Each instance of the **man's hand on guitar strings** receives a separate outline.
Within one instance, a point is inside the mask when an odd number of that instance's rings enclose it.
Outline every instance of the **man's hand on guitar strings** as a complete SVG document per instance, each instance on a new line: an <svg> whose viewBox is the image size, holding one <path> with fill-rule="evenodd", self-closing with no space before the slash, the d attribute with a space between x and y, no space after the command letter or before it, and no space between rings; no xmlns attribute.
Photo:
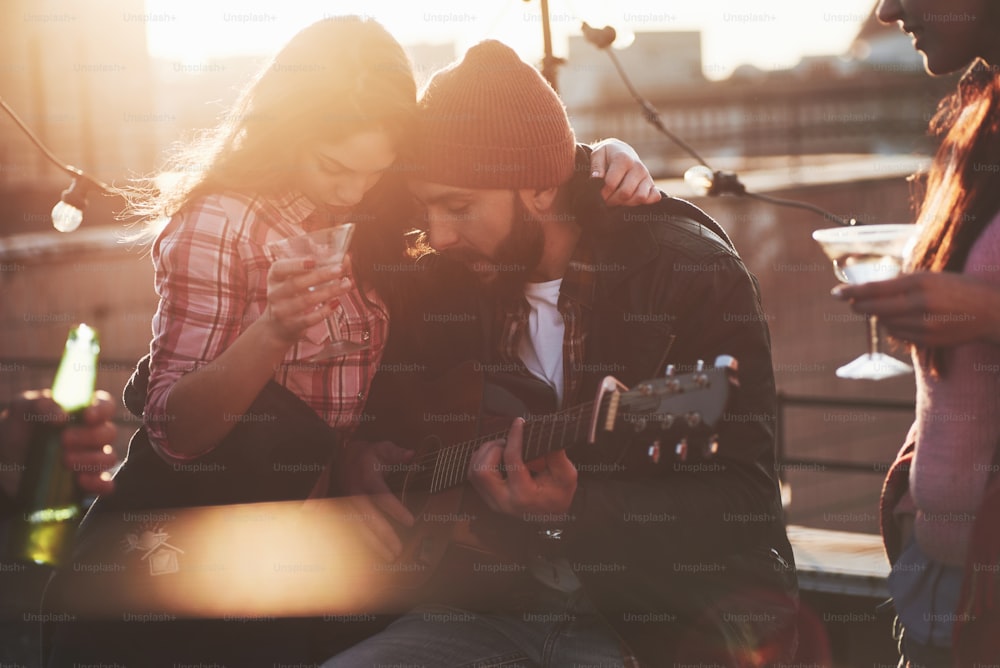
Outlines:
<svg viewBox="0 0 1000 668"><path fill-rule="evenodd" d="M530 521L532 515L566 514L571 504L577 487L577 471L563 449L526 464L523 460L523 438L524 420L517 417L508 433L507 439L487 442L474 453L470 462L469 480L492 510L514 516Z"/></svg>
<svg viewBox="0 0 1000 668"><path fill-rule="evenodd" d="M341 490L350 497L360 517L365 520L360 523L364 541L388 561L395 560L400 555L403 545L396 531L387 518L407 527L414 525L414 517L390 489L385 480L386 472L411 461L414 455L413 451L402 448L388 441L372 442L357 441L348 445L340 475Z"/></svg>

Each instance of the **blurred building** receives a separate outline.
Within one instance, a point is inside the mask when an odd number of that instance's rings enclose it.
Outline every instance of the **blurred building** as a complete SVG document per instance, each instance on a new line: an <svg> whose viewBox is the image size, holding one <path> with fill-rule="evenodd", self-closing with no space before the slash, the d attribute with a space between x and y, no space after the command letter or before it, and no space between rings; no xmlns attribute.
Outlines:
<svg viewBox="0 0 1000 668"><path fill-rule="evenodd" d="M923 72L922 59L898 27L881 25L872 13L844 54L805 57L791 70L766 72L751 66L740 66L728 80L708 82L700 72L700 44L696 33L638 33L634 45L616 54L636 89L659 111L664 125L706 157L727 160L727 167L739 169L760 157L837 153L868 154L927 153L934 143L925 135L928 122L945 92L954 87L955 77L930 78ZM583 142L609 136L617 136L635 146L656 175L668 177L682 173L694 160L646 121L639 105L629 96L607 55L577 37L571 44L569 61L560 75L560 93L565 101L578 136Z"/></svg>
<svg viewBox="0 0 1000 668"><path fill-rule="evenodd" d="M640 32L635 34L635 41L627 48L614 53L636 88L641 91L660 90L701 85L705 83L702 64L701 33L696 31L671 31L667 32ZM586 41L583 36L572 36L569 40L567 63L559 70L559 93L568 107L583 108L629 101L631 97L607 54Z"/></svg>
<svg viewBox="0 0 1000 668"><path fill-rule="evenodd" d="M160 120L153 111L149 56L146 49L146 23L167 18L147 15L143 0L104 0L98 3L74 3L28 0L6 0L0 4L0 92L7 103L59 158L105 181L121 181L136 172L147 170L154 164L157 147L152 127ZM0 230L6 233L50 228L48 212L70 180L43 158L5 114L0 123ZM108 209L95 200L87 218L109 222Z"/></svg>

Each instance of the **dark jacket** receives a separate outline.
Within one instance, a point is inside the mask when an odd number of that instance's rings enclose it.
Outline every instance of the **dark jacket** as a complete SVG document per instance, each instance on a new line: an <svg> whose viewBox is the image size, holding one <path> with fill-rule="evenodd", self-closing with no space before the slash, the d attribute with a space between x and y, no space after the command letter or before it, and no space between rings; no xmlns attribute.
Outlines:
<svg viewBox="0 0 1000 668"><path fill-rule="evenodd" d="M666 197L658 205L608 210L594 196L588 183L573 184L574 211L599 270L586 349L583 397L590 397L609 368L626 386L660 376L668 363L684 373L700 359L711 365L717 355L728 354L738 359L740 384L719 430L721 444L716 458L702 466L663 466L653 475L581 475L559 550L571 560L598 606L648 666L665 665L665 658L720 661L728 665L754 665L745 650L772 642L787 650L794 645L794 631L776 640L793 622L796 587L791 549L784 530L774 456L775 396L768 331L756 284L720 228L708 216L689 203ZM395 304L386 362L391 368L441 370L467 359L479 360L486 369L496 366L494 306L472 276L443 257L432 256L423 261L424 270L410 278L428 291L407 304ZM369 399L370 425L390 427L392 409L402 401L386 388L393 380L385 373ZM662 521L624 521L625 517L651 517Z"/></svg>

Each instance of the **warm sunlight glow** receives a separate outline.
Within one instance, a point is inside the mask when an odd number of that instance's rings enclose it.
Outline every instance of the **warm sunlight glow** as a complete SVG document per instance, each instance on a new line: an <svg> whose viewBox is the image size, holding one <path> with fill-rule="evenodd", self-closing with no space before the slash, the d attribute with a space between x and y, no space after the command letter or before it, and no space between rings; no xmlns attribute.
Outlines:
<svg viewBox="0 0 1000 668"><path fill-rule="evenodd" d="M403 43L455 43L457 54L482 39L497 38L513 46L525 59L537 60L541 53L542 35L539 2L518 0L480 0L475 3L456 3L452 0L424 0L418 3L400 0L342 0L331 4L291 0L279 3L268 0L147 0L148 47L154 56L197 63L213 57L274 52L301 27L326 15L352 13L372 16L381 22ZM578 34L583 19L598 28L608 24L625 31L701 30L706 76L721 79L743 62L765 69L788 68L806 54L843 54L874 6L874 0L842 0L836 3L819 3L796 0L703 0L699 2L672 3L659 0L624 0L616 4L602 0L551 0L549 8L556 55L565 55L567 36Z"/></svg>
<svg viewBox="0 0 1000 668"><path fill-rule="evenodd" d="M81 617L121 617L123 612L138 611L163 618L196 616L240 620L303 616L360 614L393 606L392 590L385 575L393 566L374 557L358 530L367 521L347 499L319 499L308 503L296 502L264 503L124 513L124 523L116 513L94 518L94 530L101 535L108 552L95 564L83 568L91 577L82 583L84 594L71 603Z"/></svg>

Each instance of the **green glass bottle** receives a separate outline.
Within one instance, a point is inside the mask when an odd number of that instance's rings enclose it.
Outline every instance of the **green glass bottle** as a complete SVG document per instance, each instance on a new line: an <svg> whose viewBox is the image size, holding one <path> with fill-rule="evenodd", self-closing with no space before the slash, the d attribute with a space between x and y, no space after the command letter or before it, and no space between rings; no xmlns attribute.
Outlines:
<svg viewBox="0 0 1000 668"><path fill-rule="evenodd" d="M76 484L74 473L63 465L60 441L62 427L40 422L34 425L26 456L25 469L18 487L17 500L18 512L11 527L7 548L11 559L58 567L65 562L76 527L82 514L81 494ZM98 356L100 349L97 332L84 323L71 329L52 387L52 395L55 402L75 419L91 403L95 390Z"/></svg>

